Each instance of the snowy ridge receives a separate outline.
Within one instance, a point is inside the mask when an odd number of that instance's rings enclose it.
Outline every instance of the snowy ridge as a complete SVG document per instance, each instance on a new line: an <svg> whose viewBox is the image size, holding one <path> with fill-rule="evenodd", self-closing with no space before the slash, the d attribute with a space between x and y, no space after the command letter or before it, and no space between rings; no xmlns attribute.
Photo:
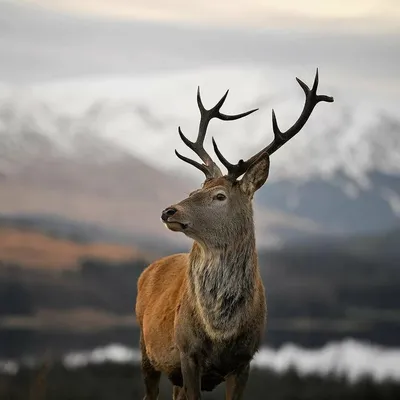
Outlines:
<svg viewBox="0 0 400 400"><path fill-rule="evenodd" d="M301 348L292 344L288 344L277 350L273 350L265 348L258 353L253 362L253 365L261 368L266 367L278 372L283 372L293 366L301 375L315 374L324 376L331 374L338 376L346 376L352 383L366 376L370 377L374 380L379 382L390 379L395 380L400 380L400 349L389 349L379 346L360 342L353 340L344 340L340 342L329 343L320 349L313 350Z"/></svg>
<svg viewBox="0 0 400 400"><path fill-rule="evenodd" d="M126 78L103 77L28 86L0 85L0 149L19 150L21 158L43 154L43 149L58 156L73 157L82 153L100 153L106 162L107 149L112 149L113 155L129 153L155 166L181 172L181 161L174 155L174 149L191 156L190 152L180 140L177 131L178 125L189 138L195 137L199 119L196 98L196 87L200 84L203 101L206 107L214 105L227 89L232 89L222 109L227 113L236 113L258 107L259 111L241 120L230 122L213 121L210 126L206 145L211 151L211 135L215 138L224 155L232 161L251 156L272 139L271 108L275 109L280 127L285 131L298 118L303 106L304 96L293 75L274 69L255 67L215 68ZM320 93L334 96L336 102L318 104L303 131L279 152L273 155L273 180L288 179L305 180L318 176L328 179L340 170L358 186L368 186L368 172L377 171L396 175L400 174L400 121L397 117L398 104L389 104L367 96L363 98L330 85L329 79L320 71ZM315 70L298 73L299 78L311 86ZM198 172L186 168L185 172L198 178Z"/></svg>
<svg viewBox="0 0 400 400"><path fill-rule="evenodd" d="M332 342L319 349L312 350L302 348L293 344L287 344L276 350L265 347L258 352L252 363L253 368L268 368L280 373L284 372L293 367L302 375L315 374L322 376L330 374L337 376L343 376L354 382L364 377L371 377L374 381L381 382L385 380L393 380L400 381L400 348L389 348L351 340L344 340L340 342ZM99 364L109 361L117 363L138 363L141 357L139 350L130 348L117 344L111 345L85 352L74 352L66 355L63 360L64 365L69 368L74 368L94 364ZM18 372L18 363L11 361L2 361L0 365L0 370L12 374Z"/></svg>

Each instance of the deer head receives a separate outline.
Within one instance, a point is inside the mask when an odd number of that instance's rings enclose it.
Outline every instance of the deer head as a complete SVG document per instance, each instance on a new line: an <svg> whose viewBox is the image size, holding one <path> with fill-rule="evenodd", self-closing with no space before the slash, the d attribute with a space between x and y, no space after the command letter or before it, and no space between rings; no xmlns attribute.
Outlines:
<svg viewBox="0 0 400 400"><path fill-rule="evenodd" d="M295 78L305 93L305 102L303 110L297 121L286 132L282 132L279 128L274 110L272 110L272 122L274 137L271 143L247 160L241 160L236 164L231 164L221 153L213 137L212 140L214 150L219 160L227 168L227 174L223 175L220 169L204 148L204 140L209 122L214 118L226 121L230 121L242 118L258 110L252 110L236 115L227 115L219 112L226 99L228 91L214 107L207 110L202 103L199 88L197 94L197 101L201 116L197 139L193 142L186 138L179 127L179 134L184 143L198 155L203 162L202 164L179 154L175 149L176 155L182 160L194 166L204 173L206 178L201 188L191 193L189 197L167 208L162 212L161 219L170 230L182 232L193 239L210 247L217 247L226 246L236 236L253 231L253 220L252 201L254 194L266 181L268 177L270 161L270 156L299 132L307 121L316 105L320 102L333 102L333 97L317 94L318 80L318 69L311 89L299 79Z"/></svg>

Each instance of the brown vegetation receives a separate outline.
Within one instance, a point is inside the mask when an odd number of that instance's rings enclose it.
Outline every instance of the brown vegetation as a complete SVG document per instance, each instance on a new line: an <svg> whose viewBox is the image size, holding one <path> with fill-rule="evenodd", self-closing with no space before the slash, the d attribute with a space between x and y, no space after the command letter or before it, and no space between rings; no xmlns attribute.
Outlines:
<svg viewBox="0 0 400 400"><path fill-rule="evenodd" d="M109 163L97 163L89 160L53 158L44 156L39 159L30 160L26 165L16 166L14 172L6 175L0 179L0 213L6 214L53 215L85 223L93 223L110 228L147 237L163 238L167 241L173 242L175 238L170 238L159 222L158 214L164 204L172 199L173 193L185 193L189 187L183 179L175 179L131 157L127 157ZM175 242L179 242L176 237Z"/></svg>
<svg viewBox="0 0 400 400"><path fill-rule="evenodd" d="M131 259L143 258L144 256L139 250L131 246L124 246L115 244L101 243L78 243L64 239L60 239L48 236L37 232L26 230L20 230L13 228L0 228L0 260L6 264L14 264L28 268L39 268L59 270L62 269L76 269L79 265L80 259L89 257L112 261L120 261Z"/></svg>
<svg viewBox="0 0 400 400"><path fill-rule="evenodd" d="M102 310L95 309L84 307L70 310L57 310L47 309L39 310L33 315L13 315L4 317L0 317L0 325L2 329L26 329L35 331L54 332L66 332L83 333L98 332L102 330L106 330L111 328L126 327L136 327L135 317L131 314L125 315L120 315Z"/></svg>

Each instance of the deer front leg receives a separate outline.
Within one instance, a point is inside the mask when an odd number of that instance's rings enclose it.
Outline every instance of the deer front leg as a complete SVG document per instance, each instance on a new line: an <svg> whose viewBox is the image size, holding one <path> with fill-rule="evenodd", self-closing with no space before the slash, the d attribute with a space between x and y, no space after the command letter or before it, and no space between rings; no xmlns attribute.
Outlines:
<svg viewBox="0 0 400 400"><path fill-rule="evenodd" d="M183 391L186 395L187 400L201 400L201 375L200 377L201 370L199 361L198 357L194 354L190 353L181 353L181 368L183 379Z"/></svg>
<svg viewBox="0 0 400 400"><path fill-rule="evenodd" d="M144 400L157 400L159 392L159 384L161 376L161 372L157 371L153 366L148 358L144 342L142 335L141 334L140 341L141 353L142 357L141 366L145 387L146 392Z"/></svg>
<svg viewBox="0 0 400 400"><path fill-rule="evenodd" d="M250 368L249 363L245 367L238 371L234 374L230 375L226 380L226 400L240 400L243 398L243 394L248 380Z"/></svg>
<svg viewBox="0 0 400 400"><path fill-rule="evenodd" d="M179 396L181 391L181 388L179 386L175 386L174 384L173 389L173 394L172 399L175 400L179 400Z"/></svg>
<svg viewBox="0 0 400 400"><path fill-rule="evenodd" d="M186 400L186 395L184 391L184 388L178 387L179 386L174 386L173 389L173 400Z"/></svg>

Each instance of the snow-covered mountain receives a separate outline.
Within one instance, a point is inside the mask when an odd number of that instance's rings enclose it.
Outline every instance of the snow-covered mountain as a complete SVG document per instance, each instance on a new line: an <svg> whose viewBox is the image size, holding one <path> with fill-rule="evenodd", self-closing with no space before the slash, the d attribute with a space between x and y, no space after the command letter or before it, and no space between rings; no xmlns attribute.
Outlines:
<svg viewBox="0 0 400 400"><path fill-rule="evenodd" d="M258 112L241 120L230 122L213 121L210 125L207 142L214 136L225 154L232 160L251 156L272 139L271 108L275 109L281 129L285 130L297 119L303 107L303 94L293 77L287 73L261 68L237 68L206 69L127 78L99 78L91 80L74 80L52 84L0 87L0 131L2 147L15 144L21 147L28 143L27 152L34 152L39 143L46 143L61 154L72 156L81 151L91 136L106 144L139 157L157 167L181 170L181 163L174 154L175 147L187 152L177 133L178 124L189 137L195 138L198 121L196 98L197 85L200 85L203 100L206 106L213 106L227 89L231 89L223 109L228 113L236 113L258 106ZM305 181L315 177L330 178L342 172L354 185L345 189L354 195L357 189L368 187L368 175L373 172L395 175L400 174L400 119L397 115L398 105L355 101L325 81L322 70L321 75L320 92L335 96L335 103L320 103L301 132L273 156L273 172L271 182L286 179ZM312 84L314 71L309 71L308 76L299 76L307 83Z"/></svg>
<svg viewBox="0 0 400 400"><path fill-rule="evenodd" d="M244 119L232 122L212 121L206 143L211 152L211 136L215 137L223 153L231 162L248 157L272 140L271 109L275 109L282 131L294 123L303 106L303 94L295 79L296 75L311 86L316 66L320 72L320 92L334 96L335 103L319 103L303 131L272 156L270 180L256 196L260 234L267 242L323 233L353 233L386 229L399 224L400 204L400 127L398 91L399 79L398 34L356 35L346 32L285 31L268 27L261 30L176 25L146 21L127 21L79 17L50 11L32 4L4 0L0 5L0 213L36 212L60 214L64 217L108 224L154 235L159 228L158 211L201 182L203 174L179 160L174 153L175 148L184 155L193 156L178 137L177 126L190 138L195 138L199 115L196 103L196 91L199 84L206 108L214 105L227 89L231 89L223 109L227 113L236 113L256 107L260 110ZM130 199L140 199L141 208ZM87 207L96 202L102 207Z"/></svg>
<svg viewBox="0 0 400 400"><path fill-rule="evenodd" d="M189 138L195 138L199 115L196 102L196 85L200 85L203 101L206 107L214 105L229 87L230 92L222 110L227 113L236 113L259 107L259 111L241 120L231 122L211 121L206 144L212 152L210 142L213 135L227 159L234 161L251 156L272 139L271 108L275 109L281 129L285 130L298 118L303 106L303 93L292 75L275 69L242 67L232 68L221 67L126 78L101 77L90 80L73 80L56 83L19 86L7 85L0 86L0 174L10 177L37 160L49 157L67 162L80 159L104 166L130 156L138 159L154 168L197 185L202 181L202 173L178 160L174 153L175 148L183 154L192 156L191 151L184 146L177 133L178 125ZM388 228L400 222L400 120L397 116L397 104L384 104L346 95L340 88L331 86L320 70L320 92L334 96L335 103L319 103L303 130L273 156L269 182L257 196L258 204L303 218L328 233L357 232ZM308 76L298 76L311 86L315 71L310 71ZM281 233L289 234L283 227Z"/></svg>

